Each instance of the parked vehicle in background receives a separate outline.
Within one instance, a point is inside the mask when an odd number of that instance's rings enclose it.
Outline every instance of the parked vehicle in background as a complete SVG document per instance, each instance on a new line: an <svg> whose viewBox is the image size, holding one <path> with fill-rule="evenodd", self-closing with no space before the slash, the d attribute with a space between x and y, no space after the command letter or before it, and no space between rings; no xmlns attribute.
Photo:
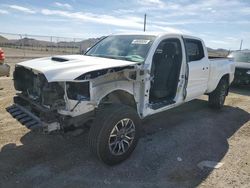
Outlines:
<svg viewBox="0 0 250 188"><path fill-rule="evenodd" d="M235 77L233 83L236 84L250 84L250 50L238 50L240 51L235 51L231 53L228 57L230 58L234 58L235 64Z"/></svg>
<svg viewBox="0 0 250 188"><path fill-rule="evenodd" d="M10 66L4 63L5 57L4 51L0 48L0 76L9 76L10 72Z"/></svg>
<svg viewBox="0 0 250 188"><path fill-rule="evenodd" d="M111 165L119 163L129 157L136 146L139 136L140 120L146 117L175 107L205 94L209 95L209 106L218 109L222 108L231 83L234 77L234 61L227 59L217 59L209 60L207 51L203 41L195 37L177 34L136 33L132 34L120 34L108 36L96 44L83 55L58 56L31 60L17 64L14 73L14 88L19 91L14 100L15 104L7 109L14 117L31 129L41 128L47 132L77 128L86 124L90 125L89 142L90 149L95 156L105 163Z"/></svg>

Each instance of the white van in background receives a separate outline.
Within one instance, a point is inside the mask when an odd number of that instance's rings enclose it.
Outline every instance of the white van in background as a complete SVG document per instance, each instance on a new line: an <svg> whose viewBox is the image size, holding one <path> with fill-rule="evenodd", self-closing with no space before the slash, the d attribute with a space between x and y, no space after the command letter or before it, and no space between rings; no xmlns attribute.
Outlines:
<svg viewBox="0 0 250 188"><path fill-rule="evenodd" d="M240 51L235 51L231 53L228 57L230 58L234 58L235 64L235 78L233 83L236 84L250 84L250 50L238 50Z"/></svg>

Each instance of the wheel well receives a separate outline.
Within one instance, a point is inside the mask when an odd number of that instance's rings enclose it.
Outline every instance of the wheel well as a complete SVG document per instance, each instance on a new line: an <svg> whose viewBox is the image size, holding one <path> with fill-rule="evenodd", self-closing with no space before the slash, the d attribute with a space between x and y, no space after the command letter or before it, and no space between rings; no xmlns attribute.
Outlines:
<svg viewBox="0 0 250 188"><path fill-rule="evenodd" d="M223 75L221 79L226 79L228 82L229 84L229 74L224 74L226 75Z"/></svg>
<svg viewBox="0 0 250 188"><path fill-rule="evenodd" d="M110 93L104 97L102 99L99 104L99 105L106 104L124 104L129 106L135 109L136 110L137 110L137 106L133 95L125 91L121 90L117 90L115 91L114 91Z"/></svg>
<svg viewBox="0 0 250 188"><path fill-rule="evenodd" d="M230 85L229 74L226 74L222 76L221 80L224 79L227 81L228 85L229 86ZM226 95L228 95L229 91L229 89L230 88L228 87Z"/></svg>

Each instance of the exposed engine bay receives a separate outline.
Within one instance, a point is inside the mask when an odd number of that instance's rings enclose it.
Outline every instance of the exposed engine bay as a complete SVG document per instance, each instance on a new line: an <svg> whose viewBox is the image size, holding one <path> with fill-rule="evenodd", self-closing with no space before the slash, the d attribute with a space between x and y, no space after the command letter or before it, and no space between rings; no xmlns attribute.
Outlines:
<svg viewBox="0 0 250 188"><path fill-rule="evenodd" d="M14 86L17 91L17 95L14 99L14 103L15 105L12 110L15 116L23 118L24 119L17 119L24 124L30 125L35 119L39 120L39 123L46 126L46 130L49 132L56 130L64 130L82 126L82 124L92 119L94 115L94 110L97 104L97 100L100 99L110 92L109 86L113 87L113 81L120 81L126 85L123 81L136 80L136 72L130 67L122 67L110 69L104 69L84 74L71 81L60 81L48 82L44 74L35 70L20 66L17 65L13 74L14 80ZM92 90L92 102L91 100L91 96L90 87ZM106 89L102 88L106 83Z"/></svg>
<svg viewBox="0 0 250 188"><path fill-rule="evenodd" d="M89 89L89 82L48 82L45 76L41 73L27 69L21 66L17 66L15 69L13 77L14 77L14 86L17 91L19 91L14 99L14 103L20 105L21 108L24 107L38 117L41 121L46 123L56 125L53 123L57 122L57 126L51 129L61 129L74 124L69 116L65 115L58 114L58 110L68 110L65 99L78 101L89 100L90 96ZM66 121L70 119L70 122Z"/></svg>
<svg viewBox="0 0 250 188"><path fill-rule="evenodd" d="M57 82L48 83L48 82L43 74L39 73L36 74L30 70L27 69L23 67L16 67L14 74L14 85L16 90L18 91L22 91L22 93L23 97L27 97L35 102L40 105L52 110L60 109L65 107L64 96L64 87L63 83Z"/></svg>
<svg viewBox="0 0 250 188"><path fill-rule="evenodd" d="M20 66L15 68L14 75L14 85L16 90L21 92L22 97L26 97L30 99L36 103L48 109L52 110L56 110L65 109L65 86L66 88L68 98L74 100L82 100L83 98L88 99L90 98L89 87L89 82L65 82L51 82L49 83L43 74L39 73L36 74L32 71Z"/></svg>

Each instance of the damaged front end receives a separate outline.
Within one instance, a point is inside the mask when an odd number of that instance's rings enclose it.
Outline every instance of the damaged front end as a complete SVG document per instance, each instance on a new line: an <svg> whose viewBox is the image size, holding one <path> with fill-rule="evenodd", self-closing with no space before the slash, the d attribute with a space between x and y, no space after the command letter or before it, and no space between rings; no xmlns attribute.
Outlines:
<svg viewBox="0 0 250 188"><path fill-rule="evenodd" d="M139 64L135 62L88 56L72 55L72 56L45 58L36 59L19 63L16 66L13 74L14 80L14 86L17 91L14 101L14 105L6 109L13 117L30 129L42 128L44 132L49 132L57 130L71 130L82 126L94 118L95 110L102 99L111 91L118 88L133 93L134 87L133 82L138 79L136 75L140 75L135 67Z"/></svg>
<svg viewBox="0 0 250 188"><path fill-rule="evenodd" d="M91 117L91 113L87 113L84 118L72 117L74 111L77 107L79 102L89 100L90 96L89 91L89 82L48 82L46 78L42 73L26 68L22 66L16 66L13 77L14 77L14 86L17 91L19 91L14 98L14 105L8 108L7 107L7 111L15 118L20 122L30 129L41 129L45 132L49 132L57 130L64 130L71 126L78 126L83 123L83 119L87 121Z"/></svg>

